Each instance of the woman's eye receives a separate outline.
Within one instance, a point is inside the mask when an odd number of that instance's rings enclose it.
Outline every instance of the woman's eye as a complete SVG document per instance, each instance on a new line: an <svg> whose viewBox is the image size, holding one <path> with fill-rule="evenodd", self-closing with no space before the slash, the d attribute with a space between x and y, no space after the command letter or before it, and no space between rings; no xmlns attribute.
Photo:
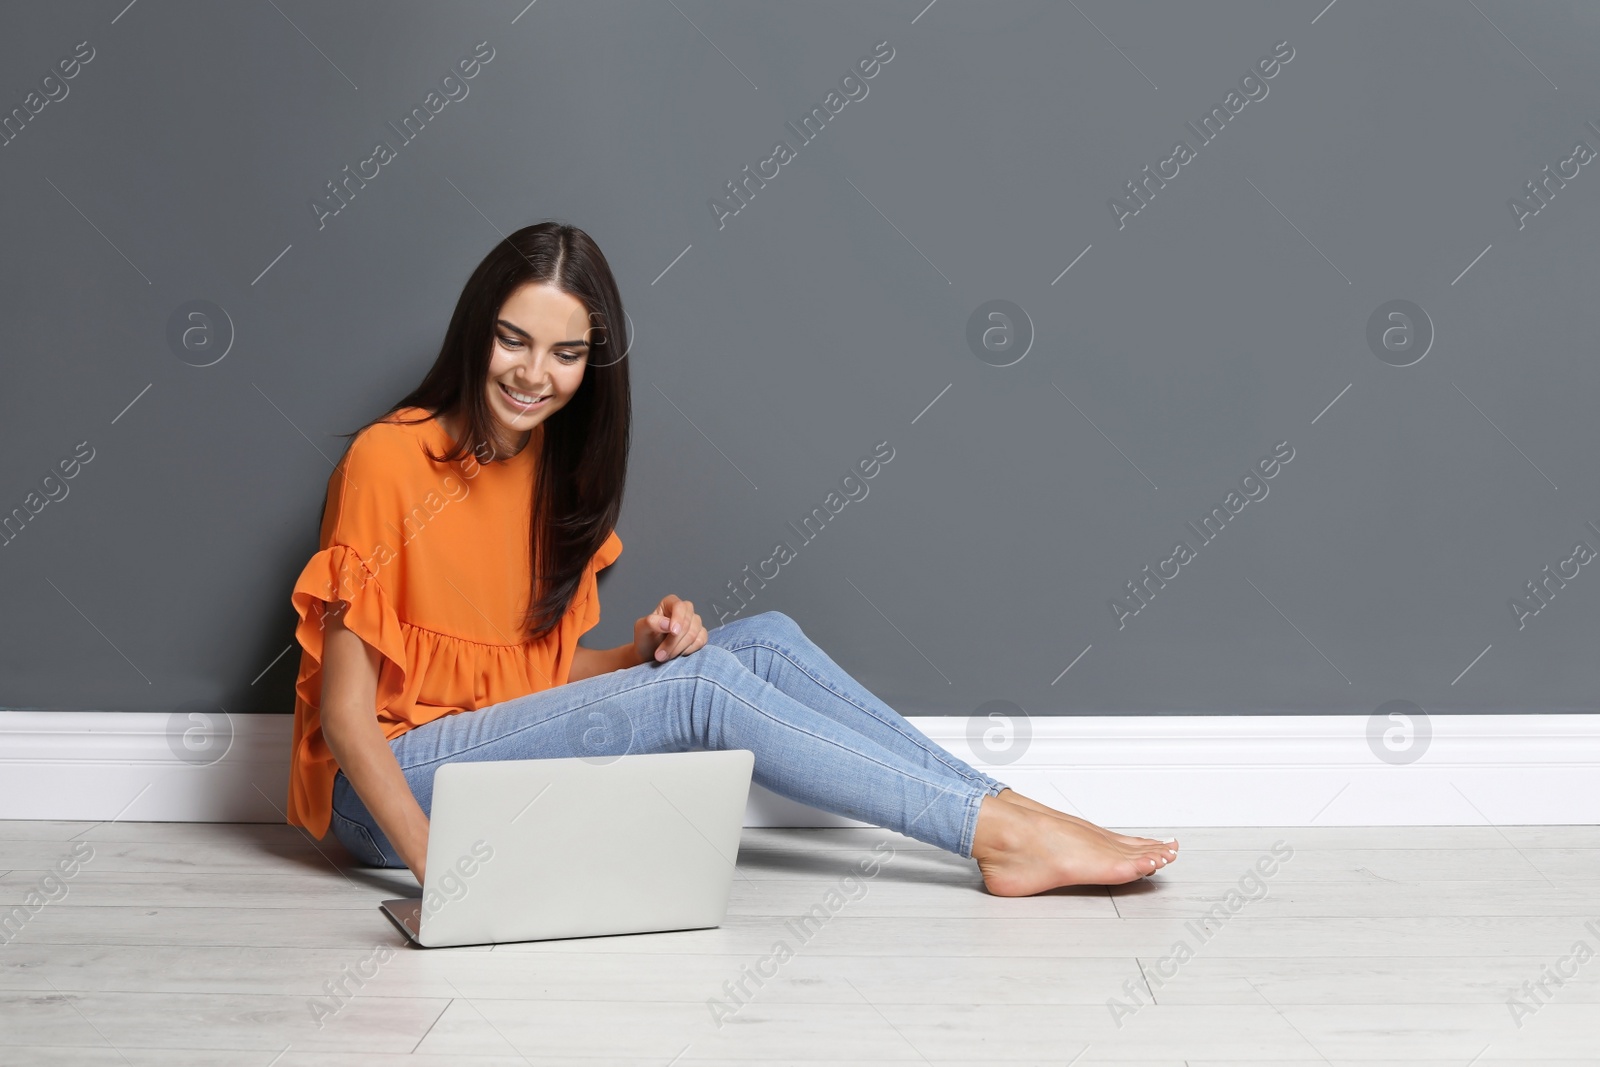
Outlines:
<svg viewBox="0 0 1600 1067"><path fill-rule="evenodd" d="M518 339L500 335L499 340L500 345L509 350L517 350L525 347L524 343ZM566 365L570 365L583 358L584 353L578 352L558 352L554 354Z"/></svg>

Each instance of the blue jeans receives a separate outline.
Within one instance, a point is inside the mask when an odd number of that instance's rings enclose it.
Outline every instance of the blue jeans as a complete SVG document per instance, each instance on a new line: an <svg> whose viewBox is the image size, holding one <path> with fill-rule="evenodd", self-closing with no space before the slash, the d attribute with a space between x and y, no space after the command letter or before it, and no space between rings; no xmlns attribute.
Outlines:
<svg viewBox="0 0 1600 1067"><path fill-rule="evenodd" d="M628 754L745 748L754 754L753 781L775 793L816 808L891 829L969 859L981 801L1007 787L941 748L842 670L785 614L771 610L709 629L706 646L663 662L648 662L436 720L398 736L389 743L423 812L430 812L435 769L448 762L576 757L618 757ZM334 781L331 829L358 861L377 867L405 866L341 770Z"/></svg>

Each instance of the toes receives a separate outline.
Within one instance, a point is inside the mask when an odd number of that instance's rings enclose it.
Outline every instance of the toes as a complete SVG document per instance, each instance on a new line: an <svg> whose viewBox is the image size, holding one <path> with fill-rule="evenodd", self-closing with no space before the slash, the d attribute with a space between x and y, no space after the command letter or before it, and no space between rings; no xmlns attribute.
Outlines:
<svg viewBox="0 0 1600 1067"><path fill-rule="evenodd" d="M1145 838L1133 838L1116 835L1116 839L1113 843L1126 859L1131 861L1142 877L1162 868L1177 857L1176 840L1166 842Z"/></svg>
<svg viewBox="0 0 1600 1067"><path fill-rule="evenodd" d="M1151 868L1132 860L1127 860L1121 872L1121 876L1124 883L1140 880L1152 872Z"/></svg>

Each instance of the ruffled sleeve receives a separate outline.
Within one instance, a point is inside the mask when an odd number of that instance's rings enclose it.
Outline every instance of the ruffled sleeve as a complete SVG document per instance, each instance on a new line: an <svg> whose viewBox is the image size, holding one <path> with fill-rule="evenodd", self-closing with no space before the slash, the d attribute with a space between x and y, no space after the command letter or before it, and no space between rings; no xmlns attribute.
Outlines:
<svg viewBox="0 0 1600 1067"><path fill-rule="evenodd" d="M407 682L406 647L392 589L398 558L386 542L385 529L399 516L398 503L405 489L396 483L397 465L387 453L396 446L394 437L373 437L382 426L368 428L354 440L329 478L327 502L320 534L321 549L305 565L292 590L291 601L298 616L295 635L303 653L297 681L289 813L290 822L306 827L319 837L325 833L329 819L328 802L337 765L323 737L320 720L326 614L336 603L345 602L343 624L381 654L374 709L379 716L405 692Z"/></svg>
<svg viewBox="0 0 1600 1067"><path fill-rule="evenodd" d="M315 554L300 574L290 597L299 617L295 636L310 663L297 682L296 694L308 707L320 709L324 647L326 602L348 602L342 621L347 628L381 654L375 706L380 713L405 691L406 653L399 618L379 578L353 547L337 543Z"/></svg>

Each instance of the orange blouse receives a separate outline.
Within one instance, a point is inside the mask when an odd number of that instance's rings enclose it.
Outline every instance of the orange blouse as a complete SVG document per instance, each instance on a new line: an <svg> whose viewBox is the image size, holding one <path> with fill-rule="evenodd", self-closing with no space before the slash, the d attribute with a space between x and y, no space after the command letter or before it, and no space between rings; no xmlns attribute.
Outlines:
<svg viewBox="0 0 1600 1067"><path fill-rule="evenodd" d="M291 593L302 651L297 683L287 820L323 837L330 821L332 787L337 767L320 728L324 601L349 601L343 624L381 654L375 711L387 739L443 716L469 711L567 683L578 638L600 621L596 573L619 557L623 545L614 530L588 563L574 597L556 629L537 641L524 640L518 621L530 602L529 541L533 478L542 429L515 456L485 465L470 456L452 465L431 462L422 446L444 455L455 443L436 418L408 425L390 420L427 415L422 408L406 408L358 433L330 477L318 551L305 566Z"/></svg>

